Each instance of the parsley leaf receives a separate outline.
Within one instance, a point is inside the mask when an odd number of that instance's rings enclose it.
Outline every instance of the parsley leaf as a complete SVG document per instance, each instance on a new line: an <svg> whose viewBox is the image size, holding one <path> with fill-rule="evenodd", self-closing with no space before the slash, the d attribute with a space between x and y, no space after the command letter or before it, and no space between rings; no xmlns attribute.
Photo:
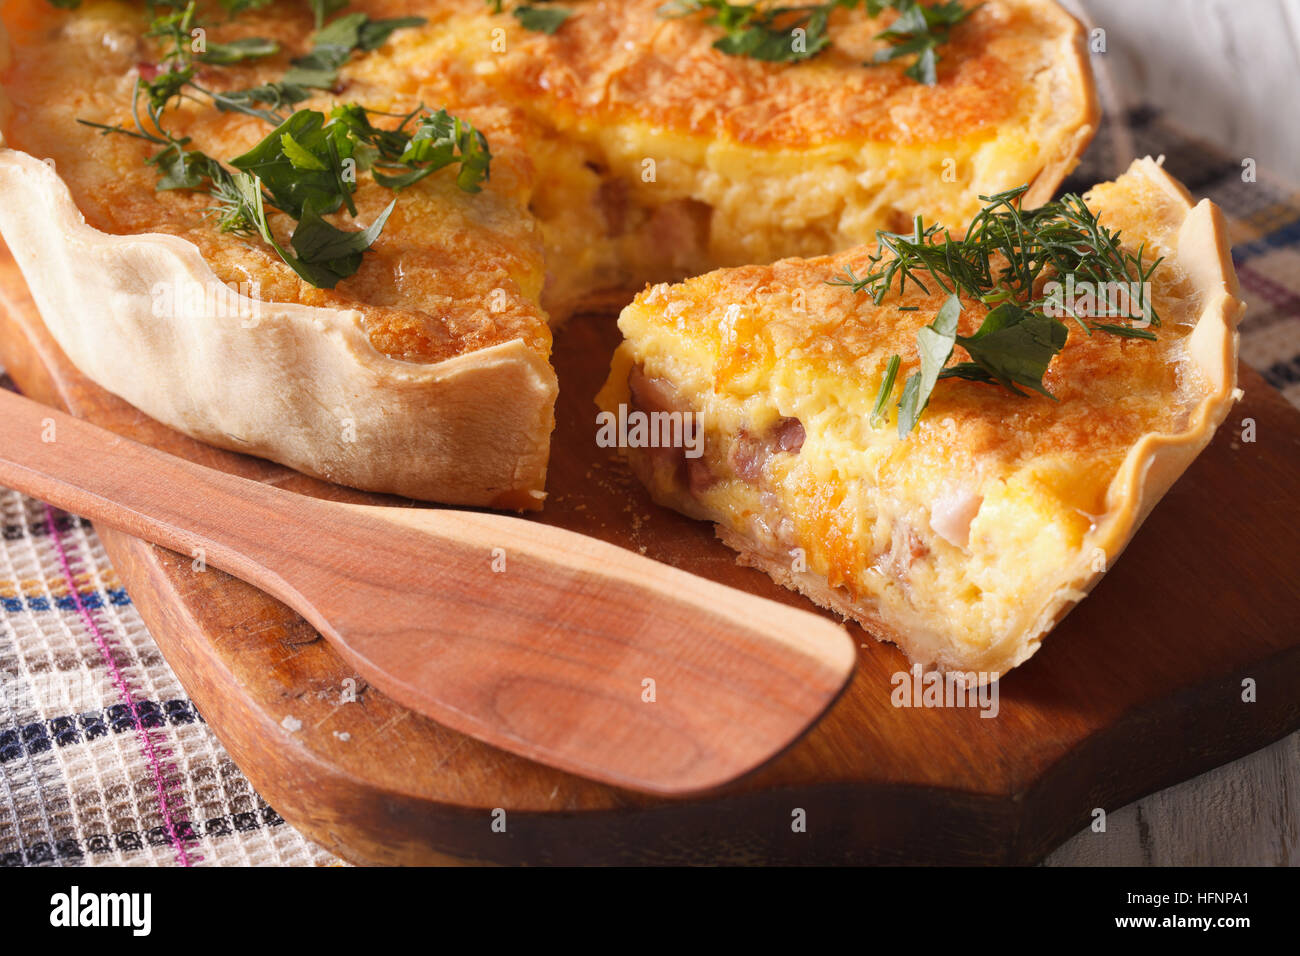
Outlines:
<svg viewBox="0 0 1300 956"><path fill-rule="evenodd" d="M340 69L355 51L372 51L382 46L396 29L421 25L428 21L421 17L407 17L372 21L365 13L354 13L339 18L314 34L312 51L294 60L291 68L284 76L282 82L289 85L330 91L338 85Z"/></svg>
<svg viewBox="0 0 1300 956"><path fill-rule="evenodd" d="M733 56L745 56L771 62L795 62L811 58L830 45L826 27L831 13L838 6L853 7L859 0L833 0L827 3L807 6L771 7L758 3L734 4L724 0L674 0L659 8L659 16L677 18L708 11L705 22L721 27L726 35L713 43L714 48Z"/></svg>
<svg viewBox="0 0 1300 956"><path fill-rule="evenodd" d="M551 7L519 6L511 11L512 15L518 20L521 26L530 31L552 35L572 16L573 11L561 8Z"/></svg>
<svg viewBox="0 0 1300 956"><path fill-rule="evenodd" d="M1023 386L1050 398L1055 398L1042 386L1042 380L1051 361L1066 344L1068 329L1057 319L1027 310L1012 302L1004 302L989 312L974 335L967 337L958 335L956 340L970 355L972 361L944 369L939 378L955 377L998 384L1017 394L1023 394L1017 386Z"/></svg>
<svg viewBox="0 0 1300 956"><path fill-rule="evenodd" d="M341 279L353 275L361 265L363 253L371 247L381 233L396 204L395 198L370 225L358 231L346 231L338 228L321 218L309 203L302 219L292 235L291 242L298 259L298 265L285 259L299 274L318 287L331 288Z"/></svg>
<svg viewBox="0 0 1300 956"><path fill-rule="evenodd" d="M355 176L349 181L342 162L352 156L354 142L342 125L326 126L324 114L313 110L299 110L249 151L230 160L231 166L259 177L277 207L297 219L302 219L309 204L320 214L330 214L346 203L351 213L356 215L350 196L355 189Z"/></svg>
<svg viewBox="0 0 1300 956"><path fill-rule="evenodd" d="M969 15L974 8L966 8L957 0L934 4L925 4L917 0L896 0L892 5L901 12L896 21L875 37L886 41L890 46L876 53L872 62L881 63L913 55L917 58L905 69L905 74L919 83L934 85L937 81L936 65L939 59L935 48L949 40L949 31Z"/></svg>
<svg viewBox="0 0 1300 956"><path fill-rule="evenodd" d="M359 40L360 21L366 20L365 14L354 14L339 19L314 36L313 49L307 54L292 61L292 67L284 76L282 82L292 85L325 90L333 89L339 82L338 72L350 57Z"/></svg>
<svg viewBox="0 0 1300 956"><path fill-rule="evenodd" d="M280 135L281 145L285 156L295 169L315 171L322 171L328 168L324 159L318 157L304 147L295 140L290 132L285 132Z"/></svg>
<svg viewBox="0 0 1300 956"><path fill-rule="evenodd" d="M157 168L159 176L156 186L157 191L184 190L192 190L200 187L207 175L206 155L172 144L153 156L148 162Z"/></svg>
<svg viewBox="0 0 1300 956"><path fill-rule="evenodd" d="M370 112L353 103L334 108L329 123L346 127L354 142L353 154L359 168L372 170L376 182L396 192L453 163L461 164L456 181L461 190L472 193L480 191L481 183L489 179L491 155L486 137L467 121L449 114L445 109L433 114L420 115L422 107L405 116L395 129L383 129L374 126L370 119ZM412 134L406 126L418 116L418 121Z"/></svg>
<svg viewBox="0 0 1300 956"><path fill-rule="evenodd" d="M396 164L411 167L411 172L397 177L390 177L376 171L375 180L390 188L401 189L454 162L459 162L461 167L457 177L457 186L464 191L473 193L480 191L482 182L488 179L491 156L485 136L471 125L443 110L435 114L424 117L401 154L397 157Z"/></svg>
<svg viewBox="0 0 1300 956"><path fill-rule="evenodd" d="M259 236L304 280L318 288L332 289L343 279L355 274L362 261L362 254L371 247L380 234L395 205L396 199L366 228L351 232L339 229L321 218L313 206L308 205L291 239L292 253L285 249L274 234L269 223L261 180L252 173L242 172L228 178L224 222L227 217L239 227L228 231L246 230Z"/></svg>
<svg viewBox="0 0 1300 956"><path fill-rule="evenodd" d="M956 330L961 311L960 301L956 295L950 295L931 323L919 330L917 340L921 364L920 370L909 375L905 382L903 393L898 406L898 435L901 440L910 432L928 404L931 394L943 368L951 356L957 336Z"/></svg>
<svg viewBox="0 0 1300 956"><path fill-rule="evenodd" d="M359 28L356 48L363 51L374 51L385 44L393 32L399 29L416 27L424 25L427 21L425 17L413 16L411 17L393 18L381 20L368 20Z"/></svg>
<svg viewBox="0 0 1300 956"><path fill-rule="evenodd" d="M370 169L377 162L396 163L409 144L410 134L405 131L406 124L420 112L420 108L405 116L396 129L384 129L374 126L370 119L370 111L357 104L345 104L334 107L330 115L330 123L344 126L355 143L353 155L357 160L359 168Z"/></svg>
<svg viewBox="0 0 1300 956"><path fill-rule="evenodd" d="M325 20L334 13L348 6L349 0L308 0L308 5L314 15L316 28L320 29L323 25Z"/></svg>
<svg viewBox="0 0 1300 956"><path fill-rule="evenodd" d="M919 0L828 0L822 3L792 6L771 6L761 1L737 4L724 0L673 0L659 9L659 16L676 18L707 12L705 22L720 27L725 35L712 45L723 53L773 62L797 62L815 57L829 46L828 25L831 14L838 8L853 9L861 6L872 18L891 8L900 12L896 21L876 36L890 45L875 55L873 62L879 63L914 55L916 59L904 72L918 82L933 85L936 81L937 47L949 40L949 31L971 12L957 0L929 4Z"/></svg>
<svg viewBox="0 0 1300 956"><path fill-rule="evenodd" d="M1042 386L1042 380L1051 361L1065 345L1068 333L1065 325L1056 319L1024 309L1012 302L1005 302L990 311L972 337L957 334L957 325L962 309L959 298L955 294L948 297L932 322L918 331L917 342L921 363L920 370L908 375L899 404L898 435L901 440L911 431L928 405L933 389L940 379L953 378L1000 385L1016 394L1024 395L1017 386L1027 387L1049 398L1055 398ZM871 421L874 427L892 387L901 357L894 355L891 359L877 398ZM947 366L957 343L967 350L973 361Z"/></svg>

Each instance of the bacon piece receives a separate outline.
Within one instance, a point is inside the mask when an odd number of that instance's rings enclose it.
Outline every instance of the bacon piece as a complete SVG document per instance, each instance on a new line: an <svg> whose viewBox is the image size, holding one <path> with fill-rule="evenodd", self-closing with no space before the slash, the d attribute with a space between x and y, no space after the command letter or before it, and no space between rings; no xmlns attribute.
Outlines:
<svg viewBox="0 0 1300 956"><path fill-rule="evenodd" d="M784 416L771 428L759 435L742 428L721 460L725 461L734 476L748 483L757 485L763 480L765 464L776 454L799 454L806 438L806 432L798 418ZM681 399L671 383L662 378L648 376L641 365L634 365L629 372L629 409L649 414L657 412L676 412L687 416L686 427L693 428L703 427L695 419L691 409ZM686 458L684 448L646 448L649 454L676 467L678 485L697 497L715 484L721 477L711 465L707 454L700 458Z"/></svg>

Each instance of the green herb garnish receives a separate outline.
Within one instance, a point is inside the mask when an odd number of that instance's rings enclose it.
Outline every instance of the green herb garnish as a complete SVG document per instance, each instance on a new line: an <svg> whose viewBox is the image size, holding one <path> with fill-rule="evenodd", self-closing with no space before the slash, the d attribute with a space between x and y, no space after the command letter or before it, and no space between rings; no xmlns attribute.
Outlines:
<svg viewBox="0 0 1300 956"><path fill-rule="evenodd" d="M460 163L457 185L466 192L477 192L489 174L491 156L485 138L475 127L443 110L428 115L419 110L407 115L395 131L374 127L368 111L354 103L334 108L328 120L320 111L298 110L250 150L230 161L233 173L212 157L189 147L190 139L173 137L161 124L161 109L148 102L141 83L137 83L135 99L136 130L80 121L108 133L126 134L161 147L148 161L159 170L158 190L207 190L215 201L213 206L221 231L261 236L294 271L311 284L328 289L360 268L361 254L373 244L385 224L393 204L369 226L355 233L340 229L321 218L344 207L355 217L357 209L352 199L358 170L370 170L378 184L397 191L450 164ZM267 218L269 207L297 221L290 241L296 255L289 253L275 238ZM147 126L138 115L142 98L151 123ZM405 129L414 120L414 133Z"/></svg>
<svg viewBox="0 0 1300 956"><path fill-rule="evenodd" d="M339 18L314 34L312 52L293 61L292 67L281 81L288 86L330 90L339 84L339 71L355 51L371 51L383 45L396 29L422 25L427 21L420 17L411 17L372 21L365 13L354 13Z"/></svg>
<svg viewBox="0 0 1300 956"><path fill-rule="evenodd" d="M956 335L956 342L965 348L973 360L945 368L939 378L953 377L999 385L1018 394L1023 394L1017 386L1023 386L1050 398L1054 397L1042 386L1042 379L1052 359L1063 347L1067 338L1067 326L1054 318L1022 308L1014 302L1005 302L988 312L974 336Z"/></svg>
<svg viewBox="0 0 1300 956"><path fill-rule="evenodd" d="M229 18L233 19L243 12L261 9L269 5L273 0L220 0L220 5L227 13Z"/></svg>
<svg viewBox="0 0 1300 956"><path fill-rule="evenodd" d="M672 0L658 11L662 17L681 17L704 13L708 23L720 27L725 35L712 45L723 53L774 62L796 62L812 58L831 45L827 28L831 14L838 8L852 9L862 5L868 16L877 17L888 7L899 11L898 19L875 37L888 43L888 48L878 52L871 62L880 63L914 55L915 59L904 73L921 84L936 84L937 47L948 41L950 30L968 16L973 8L966 8L957 0L940 3L925 3L920 0L830 0L826 3L779 7L761 1L737 5L726 0Z"/></svg>
<svg viewBox="0 0 1300 956"><path fill-rule="evenodd" d="M659 16L677 18L706 13L705 22L720 27L725 34L712 45L723 53L773 62L795 62L813 57L830 44L826 29L830 14L836 7L855 7L860 0L832 0L828 3L800 6L771 6L764 3L734 4L724 0L673 0L659 9Z"/></svg>
<svg viewBox="0 0 1300 956"><path fill-rule="evenodd" d="M520 25L530 31L553 35L565 21L572 16L573 11L564 8L533 6L525 5L514 8L511 12Z"/></svg>
<svg viewBox="0 0 1300 956"><path fill-rule="evenodd" d="M510 11L513 17L527 30L552 35L574 14L572 10L551 5L539 6L526 3L517 6ZM504 12L504 0L486 0L493 13L498 14Z"/></svg>
<svg viewBox="0 0 1300 956"><path fill-rule="evenodd" d="M271 40L257 37L244 38L224 43L207 44L205 49L196 54L192 52L193 32L198 25L196 18L196 0L191 0L183 7L178 7L172 13L156 16L144 36L169 41L169 46L165 44L161 63L177 73L189 67L193 60L216 65L226 65L272 55L280 50L278 44Z"/></svg>
<svg viewBox="0 0 1300 956"><path fill-rule="evenodd" d="M921 365L920 370L908 376L899 405L898 427L900 438L908 433L924 410L942 369L951 356L956 338L957 323L961 313L961 303L957 296L950 295L931 323L918 331L917 339Z"/></svg>
<svg viewBox="0 0 1300 956"><path fill-rule="evenodd" d="M249 151L229 161L233 167L256 176L266 188L276 208L300 220L309 204L320 214L333 213L346 204L351 215L357 214L350 195L356 189L355 176L349 181L345 161L352 159L354 142L346 127L338 124L326 126L324 114L313 110L299 110Z"/></svg>
<svg viewBox="0 0 1300 956"><path fill-rule="evenodd" d="M227 65L274 55L279 49L279 45L271 40L255 37L249 37L228 42L208 44L206 50L197 57L201 62L218 65Z"/></svg>
<svg viewBox="0 0 1300 956"><path fill-rule="evenodd" d="M274 125L284 121L281 109L293 110L297 104L309 99L312 94L309 89L280 81L245 89L220 92L194 87L211 98L218 111L228 112L232 111L254 116ZM258 108L258 103L266 105L265 109Z"/></svg>
<svg viewBox="0 0 1300 956"><path fill-rule="evenodd" d="M924 4L913 0L891 3L901 14L892 25L876 36L889 42L889 48L877 52L872 62L882 63L914 55L914 61L904 71L906 75L920 83L933 86L937 81L936 67L940 58L935 50L949 39L949 31L971 12L957 0L935 4Z"/></svg>
<svg viewBox="0 0 1300 956"><path fill-rule="evenodd" d="M461 164L456 183L461 190L472 193L480 191L482 182L488 179L491 157L486 138L469 124L441 109L435 114L421 116L411 135L404 130L412 117L408 115L396 130L376 130L366 122L366 128L358 129L358 135L369 145L375 148L378 155L372 173L376 181L390 189L400 190L453 163ZM340 119L340 109L336 109L334 115Z"/></svg>
<svg viewBox="0 0 1300 956"><path fill-rule="evenodd" d="M259 179L251 173L244 173L233 180L240 195L239 213L252 227L300 277L316 287L332 288L342 279L354 274L361 264L363 252L373 245L396 204L394 199L369 227L356 231L344 231L323 220L313 205L308 204L290 242L296 255L287 252L273 234L266 215L264 196Z"/></svg>
<svg viewBox="0 0 1300 956"><path fill-rule="evenodd" d="M363 14L344 15L316 32L311 53L297 60L282 80L246 90L215 92L195 83L196 65L221 66L277 52L274 42L253 38L210 46L194 54L188 41L195 26L195 2L184 7L154 18L146 35L164 42L160 69L150 79L137 78L132 101L133 128L79 121L105 132L131 136L159 147L146 161L158 170L157 190L207 190L219 230L247 237L260 236L300 277L318 287L330 288L359 269L363 253L375 243L395 205L396 199L369 225L356 231L343 230L322 218L345 208L352 217L358 213L353 201L358 171L370 171L378 184L396 192L451 164L460 163L457 185L466 192L478 192L489 174L491 156L485 136L470 124L441 110L429 115L422 106L403 116L395 129L378 128L370 117L381 115L353 103L335 107L329 115L307 109L280 115L310 97L309 88L333 88L340 68L354 52L377 49L397 29L424 23L423 17L373 21ZM228 162L234 171L167 130L163 114L172 103L195 93L206 96L219 111L236 111L262 119L276 127L252 149ZM268 217L273 210L294 220L288 249L276 238ZM231 12L251 8L250 3L224 3ZM313 5L327 13L347 4Z"/></svg>
<svg viewBox="0 0 1300 956"><path fill-rule="evenodd" d="M306 0L314 16L316 29L320 30L325 21L332 15L348 6L349 0Z"/></svg>
<svg viewBox="0 0 1300 956"><path fill-rule="evenodd" d="M897 374L901 363L901 356L893 355L890 359L875 402L870 421L873 428L878 426L883 416L887 400L892 393Z"/></svg>
<svg viewBox="0 0 1300 956"><path fill-rule="evenodd" d="M1076 313L1050 285L1065 277L1094 289L1145 289L1161 259L1146 265L1144 245L1134 254L1121 247L1121 234L1105 227L1078 195L1070 194L1032 210L1022 210L1020 202L1027 185L981 198L985 204L960 239L916 218L912 234L877 232L877 250L870 258L871 270L860 278L847 267L844 276L829 281L870 295L878 305L895 286L901 295L910 281L929 295L931 283L949 295L934 321L917 333L922 368L908 376L899 405L899 438L909 433L924 410L937 381L948 377L997 385L1022 396L1026 389L1051 397L1041 381L1051 361L1065 345L1068 329L1056 314L1072 318L1086 335L1096 332L1155 341L1159 318L1144 291L1138 294L1145 307L1141 323L1095 322ZM956 332L963 296L990 307L979 329L969 337ZM894 374L887 373L877 397L874 423L894 387ZM955 344L967 350L971 360L948 366Z"/></svg>

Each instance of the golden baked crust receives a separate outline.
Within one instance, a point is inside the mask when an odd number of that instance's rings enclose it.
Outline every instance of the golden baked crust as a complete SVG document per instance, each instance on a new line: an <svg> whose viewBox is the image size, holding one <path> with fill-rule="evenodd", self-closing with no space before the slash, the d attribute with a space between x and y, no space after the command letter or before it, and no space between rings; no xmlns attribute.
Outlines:
<svg viewBox="0 0 1300 956"><path fill-rule="evenodd" d="M551 342L547 321L648 281L672 280L715 266L842 248L919 213L951 219L968 216L980 193L1033 181L1032 194L1045 199L1070 167L1095 127L1096 107L1077 23L1048 0L989 0L954 32L934 88L915 85L897 65L862 67L879 26L859 11L836 14L832 49L809 64L771 64L726 56L709 48L718 31L697 19L658 18L658 0L583 2L555 36L531 33L479 0L358 0L349 9L377 18L421 14L429 24L396 31L380 51L355 56L342 68L340 89L301 104L319 110L344 101L394 113L444 105L485 132L493 151L491 180L480 194L464 194L445 170L403 192L390 221L355 275L326 291L305 283L262 243L233 241L205 215L206 196L155 190L150 145L75 123L129 124L132 83L156 56L139 3L87 0L74 13L55 9L44 0L8 0L0 14L0 207L45 196L52 214L42 218L0 208L0 228L12 246L37 249L65 270L19 255L50 328L73 360L100 384L191 435L359 486L459 504L541 503L555 381L546 364ZM151 275L166 264L194 280L244 284L288 326L289 354L313 354L309 328L343 328L349 358L332 357L333 382L308 381L296 398L282 393L305 374L257 335L223 336L220 316L179 320L197 345L179 356L165 321L98 303L71 326L59 303L124 293L140 281L110 260L127 261L144 234L174 236L198 254L161 241L147 258ZM220 91L271 81L310 46L311 21L300 2L280 2L230 21L210 16L210 42L262 35L282 44L276 57L202 72L201 82ZM241 153L267 133L259 120L193 103L168 111L169 128L223 159ZM478 408L463 359L478 355L494 380L521 382L518 410ZM202 363L241 370L242 389L196 394ZM355 197L361 223L373 220L392 195L363 176ZM461 448L479 421L510 421L514 430L494 437L497 453ZM132 343L139 371L95 353L110 332ZM443 394L425 403L412 400L414 381L437 377ZM345 448L335 419L371 428ZM416 437L405 462L383 429ZM457 457L481 461L471 477L451 479ZM57 183L25 159L51 160ZM61 207L69 199L90 233ZM432 420L406 420L420 407ZM75 277L86 289L57 288ZM52 232L60 221L77 236Z"/></svg>
<svg viewBox="0 0 1300 956"><path fill-rule="evenodd" d="M723 539L778 579L902 646L916 661L962 671L1003 672L1029 657L1050 627L1118 556L1145 515L1210 438L1234 399L1239 302L1221 215L1208 201L1193 208L1185 191L1148 158L1114 182L1098 185L1084 198L1133 250L1144 241L1148 255L1166 257L1154 277L1154 304L1163 321L1154 343L1073 329L1043 381L1058 402L957 379L940 382L922 419L904 441L869 420L889 356L900 354L904 370L917 366L916 330L934 316L943 298L913 288L876 306L868 296L826 283L850 266L863 275L870 250L710 273L674 287L657 286L641 294L619 319L625 338L599 401L604 410L646 403L628 383L640 375L642 394L657 388L660 401L704 414L704 455L699 466L632 450L633 465L659 501L717 523ZM737 460L737 448L752 457L752 442L792 419L799 423L798 447L768 444L758 465ZM960 330L969 336L983 319L981 309L965 308Z"/></svg>

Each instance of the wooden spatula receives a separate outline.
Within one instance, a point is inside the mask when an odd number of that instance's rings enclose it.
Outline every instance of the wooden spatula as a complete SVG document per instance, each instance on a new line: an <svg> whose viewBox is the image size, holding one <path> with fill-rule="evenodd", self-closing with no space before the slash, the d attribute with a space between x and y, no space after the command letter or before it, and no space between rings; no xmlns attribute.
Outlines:
<svg viewBox="0 0 1300 956"><path fill-rule="evenodd" d="M0 389L0 484L190 556L242 579L283 601L315 626L364 679L394 699L450 727L512 752L607 783L666 795L711 789L750 771L786 747L832 703L854 670L855 648L842 628L821 617L722 586L582 535L504 515L441 509L360 506L311 498L200 466L149 448Z"/></svg>

